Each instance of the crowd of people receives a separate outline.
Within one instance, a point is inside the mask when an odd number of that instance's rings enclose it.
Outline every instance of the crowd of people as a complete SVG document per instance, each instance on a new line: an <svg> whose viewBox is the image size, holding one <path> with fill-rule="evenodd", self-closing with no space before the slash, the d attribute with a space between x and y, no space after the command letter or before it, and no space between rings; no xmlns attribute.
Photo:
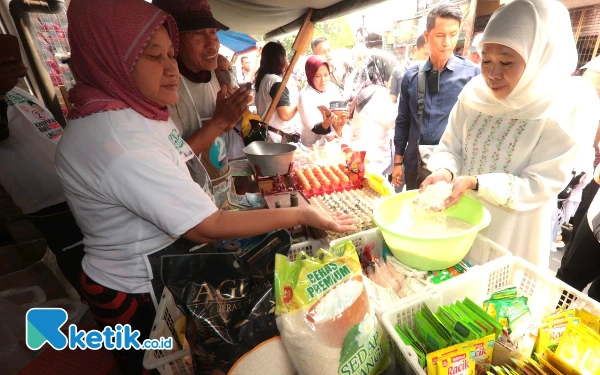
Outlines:
<svg viewBox="0 0 600 375"><path fill-rule="evenodd" d="M201 243L240 238L303 224L332 231L352 231L354 222L348 215L328 216L311 207L239 212L220 210L232 183L229 160L240 156L245 137L240 124L253 102L261 119L282 90L267 128L272 142L289 142L295 134L306 147L340 139L367 153L366 170L387 176L397 188L423 189L442 180L454 185L446 205L453 205L466 193L476 196L490 212L493 219L484 234L516 255L547 268L557 196L580 171L592 176L594 140L599 121L600 61L592 61L583 77L572 77L578 60L569 15L562 3L548 0L516 0L495 11L483 33L476 36L466 58L454 54L462 22L462 12L455 4L440 3L431 10L412 59L393 67L361 45L354 48L352 69L335 68L329 42L324 36L314 39L304 67L306 86L292 78L281 91L283 76L289 67L285 49L278 42L267 43L261 50L260 63L252 68L245 58L236 77L230 62L219 54L217 31L228 28L213 17L208 2L113 0L72 0L68 12L71 67L78 84L69 92L73 107L64 130L36 98L15 86L27 69L10 49L0 53L0 157L13 162L2 163L0 183L46 237L71 285L86 299L99 327L128 324L148 338L162 291L160 260L163 255L184 254ZM591 296L600 299L599 251L600 168L596 168L595 179L584 191L573 240L557 276L580 290L593 281ZM141 373L143 351L113 351L122 372Z"/></svg>

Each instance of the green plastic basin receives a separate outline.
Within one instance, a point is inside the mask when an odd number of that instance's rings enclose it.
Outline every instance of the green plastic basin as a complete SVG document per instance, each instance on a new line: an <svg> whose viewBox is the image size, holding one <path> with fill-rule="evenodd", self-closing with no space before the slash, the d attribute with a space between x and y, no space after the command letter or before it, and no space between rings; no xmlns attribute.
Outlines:
<svg viewBox="0 0 600 375"><path fill-rule="evenodd" d="M376 224L380 229L387 244L394 256L404 264L419 270L440 270L453 266L462 260L469 251L475 239L478 232L488 226L491 220L489 211L478 201L468 196L463 196L459 203L444 211L447 216L460 219L474 226L462 232L450 235L441 235L434 233L427 237L417 237L398 233L393 229L395 224L412 216L413 208L412 202L419 191L413 190L382 199L375 208L373 217Z"/></svg>

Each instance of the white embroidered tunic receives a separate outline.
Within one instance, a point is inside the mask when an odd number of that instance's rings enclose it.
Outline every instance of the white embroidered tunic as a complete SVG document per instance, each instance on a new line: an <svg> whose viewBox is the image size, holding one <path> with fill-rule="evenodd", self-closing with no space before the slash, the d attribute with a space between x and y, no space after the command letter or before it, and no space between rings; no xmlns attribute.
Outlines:
<svg viewBox="0 0 600 375"><path fill-rule="evenodd" d="M481 233L507 249L514 254L542 267L548 267L551 236L551 215L558 194L570 180L577 149L575 140L554 121L549 119L528 120L493 117L469 108L459 101L451 113L448 127L440 142L439 149L432 157L429 164L432 170L447 168L458 176L478 176L479 188L474 194L491 213L491 224Z"/></svg>

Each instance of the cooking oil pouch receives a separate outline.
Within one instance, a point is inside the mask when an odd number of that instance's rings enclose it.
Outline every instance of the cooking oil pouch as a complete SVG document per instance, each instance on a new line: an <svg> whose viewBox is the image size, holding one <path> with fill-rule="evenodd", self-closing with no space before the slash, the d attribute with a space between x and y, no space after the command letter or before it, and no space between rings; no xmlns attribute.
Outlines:
<svg viewBox="0 0 600 375"><path fill-rule="evenodd" d="M173 295L174 301L186 317L185 336L190 347L195 374L203 375L224 374L243 374L253 370L257 373L295 374L294 368L280 339L275 320L273 282L275 253L288 253L291 245L291 239L288 231L280 230L263 236L262 241L251 247L236 251L164 256L162 260L162 279Z"/></svg>
<svg viewBox="0 0 600 375"><path fill-rule="evenodd" d="M580 323L579 318L572 317L570 318L565 318L544 323L540 327L537 346L535 352L540 353L549 348L551 351L555 352L562 336L564 333L568 324L572 321L572 324L577 325Z"/></svg>
<svg viewBox="0 0 600 375"><path fill-rule="evenodd" d="M585 375L596 375L600 374L600 335L587 326L580 324L575 324L574 320L569 322L562 336L555 354L576 370Z"/></svg>
<svg viewBox="0 0 600 375"><path fill-rule="evenodd" d="M468 298L465 298L463 302L465 306L486 322L492 327L497 339L502 334L503 330L503 326L494 318L478 305Z"/></svg>
<svg viewBox="0 0 600 375"><path fill-rule="evenodd" d="M520 314L525 314L526 310L515 310L520 308L527 307L527 297L517 297L513 298L507 297L506 298L496 299L492 299L484 301L483 308L490 316L498 321L505 328L511 332L510 322L510 318L515 319L519 318Z"/></svg>
<svg viewBox="0 0 600 375"><path fill-rule="evenodd" d="M363 282L362 270L357 253L351 241L345 241L334 246L328 251L321 249L312 257L303 252L299 253L294 261L289 261L285 255L277 254L275 261L275 303L276 322L284 344L299 374L342 375L380 375L391 363L388 337L376 317Z"/></svg>
<svg viewBox="0 0 600 375"><path fill-rule="evenodd" d="M475 360L473 356L474 352L469 348L462 349L439 358L437 362L437 375L475 375Z"/></svg>
<svg viewBox="0 0 600 375"><path fill-rule="evenodd" d="M516 287L510 287L499 291L498 291L492 294L490 299L492 300L503 299L509 299L516 298L517 296L517 291Z"/></svg>
<svg viewBox="0 0 600 375"><path fill-rule="evenodd" d="M508 308L507 312L509 323L509 332L511 333L518 330L519 327L523 325L529 325L532 317L528 305L521 305L517 304Z"/></svg>

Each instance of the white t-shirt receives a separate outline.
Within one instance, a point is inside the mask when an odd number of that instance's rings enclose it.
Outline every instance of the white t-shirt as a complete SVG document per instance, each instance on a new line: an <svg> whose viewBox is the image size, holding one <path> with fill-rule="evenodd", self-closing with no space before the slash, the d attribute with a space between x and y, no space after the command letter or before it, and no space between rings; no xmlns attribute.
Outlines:
<svg viewBox="0 0 600 375"><path fill-rule="evenodd" d="M54 167L56 146L63 133L63 129L48 110L41 106L36 98L20 88L14 88L6 94L5 99L8 106L7 113L10 133L8 139L0 142L0 183L11 197L16 205L26 214L33 213L65 201L62 185Z"/></svg>
<svg viewBox="0 0 600 375"><path fill-rule="evenodd" d="M366 151L365 167L368 171L379 174L389 174L392 161L392 149L391 144L394 138L395 122L397 115L397 107L391 100L386 89L379 86L373 86L374 94L365 106L360 111L356 110L353 119L351 129L352 149L358 151Z"/></svg>
<svg viewBox="0 0 600 375"><path fill-rule="evenodd" d="M194 156L192 150L182 139L172 121L158 121L144 118L132 109L95 113L88 117L70 121L56 153L56 167L63 184L67 201L83 233L86 254L83 260L83 269L90 278L106 287L129 293L142 293L150 291L151 270L145 256L162 249L176 241L180 236L218 210L213 202L200 186L193 181L185 162Z"/></svg>
<svg viewBox="0 0 600 375"><path fill-rule="evenodd" d="M258 115L264 118L272 102L272 98L270 95L270 91L274 84L283 81L280 76L272 74L268 74L263 77L256 95L255 101L257 108ZM268 123L270 126L283 132L291 135L299 130L301 122L298 112L289 120L285 121L281 120L276 110ZM294 81L290 80L286 86L288 90L290 106L293 107L297 106L299 97L298 87L294 86ZM281 136L271 132L271 136L274 141L280 141Z"/></svg>
<svg viewBox="0 0 600 375"><path fill-rule="evenodd" d="M189 80L182 75L180 77L180 85L178 90L179 98L177 103L169 106L170 115L183 138L187 139L203 126L198 120L197 110L201 120L207 120L212 118L216 110L216 103L217 95L221 89L214 71L211 71L211 80L207 83L195 83Z"/></svg>
<svg viewBox="0 0 600 375"><path fill-rule="evenodd" d="M340 100L336 86L330 82L325 92L320 92L308 85L300 92L299 99L298 112L300 116L302 125L301 132L300 131L302 144L308 147L312 146L326 135L315 134L312 130L314 126L323 121L323 116L317 107L322 105L329 108L330 102ZM332 127L329 136L336 134Z"/></svg>

